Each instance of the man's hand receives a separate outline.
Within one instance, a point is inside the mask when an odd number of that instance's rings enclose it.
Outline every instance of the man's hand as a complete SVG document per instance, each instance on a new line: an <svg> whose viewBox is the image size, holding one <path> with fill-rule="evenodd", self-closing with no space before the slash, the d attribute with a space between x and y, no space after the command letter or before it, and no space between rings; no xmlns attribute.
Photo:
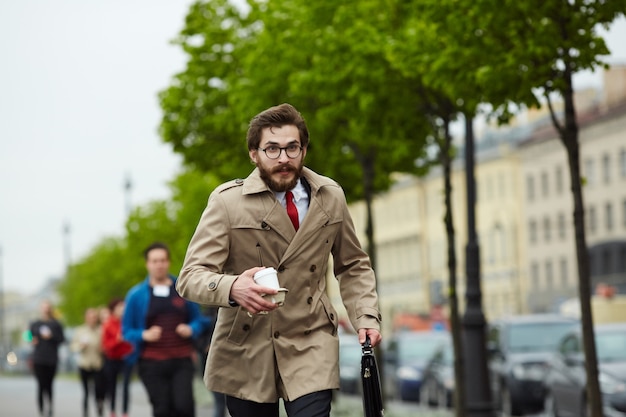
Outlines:
<svg viewBox="0 0 626 417"><path fill-rule="evenodd" d="M366 339L366 335L369 336L372 347L376 346L382 341L382 337L379 331L375 329L369 329L361 328L358 332L359 343L362 345L364 344Z"/></svg>
<svg viewBox="0 0 626 417"><path fill-rule="evenodd" d="M262 298L263 293L272 295L279 292L275 289L258 285L254 281L254 274L260 270L265 269L262 267L254 267L243 272L234 282L230 291L230 299L236 302L250 313L255 314L266 311L272 311L278 307L276 304Z"/></svg>
<svg viewBox="0 0 626 417"><path fill-rule="evenodd" d="M159 326L151 326L150 328L143 331L142 333L142 337L144 341L149 342L155 342L159 340L161 336L162 330L163 329Z"/></svg>
<svg viewBox="0 0 626 417"><path fill-rule="evenodd" d="M181 324L178 324L175 330L177 334L183 338L189 338L191 337L193 332L191 327L187 324L183 323L179 323Z"/></svg>

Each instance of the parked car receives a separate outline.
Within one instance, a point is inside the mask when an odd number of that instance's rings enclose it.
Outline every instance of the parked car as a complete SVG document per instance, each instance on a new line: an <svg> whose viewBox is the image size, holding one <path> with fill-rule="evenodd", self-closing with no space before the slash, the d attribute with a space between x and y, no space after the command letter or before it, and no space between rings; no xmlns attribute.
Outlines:
<svg viewBox="0 0 626 417"><path fill-rule="evenodd" d="M418 402L420 398L420 388L422 380L422 374L427 361L432 355L436 348L447 341L450 336L446 330L435 331L401 332L393 335L383 350L384 363L383 368L383 383L387 398Z"/></svg>
<svg viewBox="0 0 626 417"><path fill-rule="evenodd" d="M451 408L453 403L453 398L455 386L454 359L454 350L451 337L446 342L442 343L435 351L424 367L422 381L420 389L420 404L426 406L434 406L440 408Z"/></svg>
<svg viewBox="0 0 626 417"><path fill-rule="evenodd" d="M340 341L339 348L339 363L340 385L340 391L345 394L359 394L362 389L361 384L360 371L362 351L357 334L341 334L339 337Z"/></svg>
<svg viewBox="0 0 626 417"><path fill-rule="evenodd" d="M534 413L543 410L545 390L543 382L546 373L547 363L560 338L568 332L579 327L579 320L559 315L544 314L511 317L493 322L488 328L488 341L490 382L495 406L506 415L520 415L524 413Z"/></svg>
<svg viewBox="0 0 626 417"><path fill-rule="evenodd" d="M581 330L577 329L565 335L562 339L552 357L545 382L547 391L544 401L544 413L548 416L587 416L586 374L584 350ZM626 323L619 324L604 324L595 326L595 341L598 364L600 390L602 394L604 417L626 416Z"/></svg>

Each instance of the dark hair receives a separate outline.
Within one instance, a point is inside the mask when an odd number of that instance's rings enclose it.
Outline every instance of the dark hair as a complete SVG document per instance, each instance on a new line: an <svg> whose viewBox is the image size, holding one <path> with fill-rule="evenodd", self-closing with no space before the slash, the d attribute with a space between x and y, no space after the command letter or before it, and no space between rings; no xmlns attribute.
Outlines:
<svg viewBox="0 0 626 417"><path fill-rule="evenodd" d="M112 299L111 299L108 304L107 307L110 312L113 313L114 310L117 306L119 304L125 301L124 300L124 299L120 297L116 297Z"/></svg>
<svg viewBox="0 0 626 417"><path fill-rule="evenodd" d="M261 140L262 130L268 127L281 127L287 125L295 125L299 132L300 145L307 148L309 141L309 133L304 119L300 113L291 104L284 103L277 106L272 107L256 115L250 122L247 134L247 142L248 150L254 150L258 148Z"/></svg>
<svg viewBox="0 0 626 417"><path fill-rule="evenodd" d="M168 260L170 257L170 253L169 249L167 245L161 242L154 242L144 250L144 257L147 261L149 252L150 252L155 249L162 249L166 251Z"/></svg>

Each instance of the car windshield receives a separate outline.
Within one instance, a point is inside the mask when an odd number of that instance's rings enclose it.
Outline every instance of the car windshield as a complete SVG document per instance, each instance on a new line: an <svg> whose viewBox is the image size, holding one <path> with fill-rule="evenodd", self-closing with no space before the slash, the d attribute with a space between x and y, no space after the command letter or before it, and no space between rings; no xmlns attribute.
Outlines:
<svg viewBox="0 0 626 417"><path fill-rule="evenodd" d="M597 355L599 362L607 362L626 361L626 333L617 331L597 332L595 336Z"/></svg>
<svg viewBox="0 0 626 417"><path fill-rule="evenodd" d="M554 349L561 338L572 328L574 324L569 322L539 322L535 323L530 323L518 324L510 327L508 335L508 344L511 352L518 352L549 351Z"/></svg>
<svg viewBox="0 0 626 417"><path fill-rule="evenodd" d="M422 336L420 337L414 337L403 339L401 340L399 348L399 359L400 363L406 363L421 362L425 361L431 357L435 349L445 341L445 338L441 336Z"/></svg>

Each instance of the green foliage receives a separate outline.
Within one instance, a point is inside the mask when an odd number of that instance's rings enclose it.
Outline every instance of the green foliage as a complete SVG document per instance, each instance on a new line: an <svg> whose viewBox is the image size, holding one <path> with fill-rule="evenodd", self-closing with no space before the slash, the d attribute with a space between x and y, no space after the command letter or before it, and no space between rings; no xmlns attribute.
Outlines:
<svg viewBox="0 0 626 417"><path fill-rule="evenodd" d="M393 26L386 16L392 11L372 0L343 4L298 0L252 1L249 14L244 16L223 2L199 1L192 7L178 42L189 56L188 66L161 95L161 104L164 111L161 128L164 140L172 144L175 151L182 154L186 163L224 179L245 175L251 170L243 144L247 121L255 114L271 105L288 102L296 106L306 118L311 132L311 144L307 159L308 166L339 181L351 200L364 198L365 188L369 184L370 192L388 189L390 183L389 174L395 171L418 172L414 161L422 155L426 124L420 112L421 100L414 93L419 82L390 66L383 53L387 37Z"/></svg>
<svg viewBox="0 0 626 417"><path fill-rule="evenodd" d="M189 170L177 176L170 185L174 197L171 202L156 201L134 209L126 223L126 235L121 238L108 237L104 239L80 261L72 265L64 280L60 283L58 290L62 297L61 308L66 324L73 325L82 323L84 310L89 307L106 305L113 297L124 297L128 290L146 277L143 250L155 241L160 241L170 246L171 256L171 273L177 275L181 267L187 246L211 192L219 182L212 176Z"/></svg>

